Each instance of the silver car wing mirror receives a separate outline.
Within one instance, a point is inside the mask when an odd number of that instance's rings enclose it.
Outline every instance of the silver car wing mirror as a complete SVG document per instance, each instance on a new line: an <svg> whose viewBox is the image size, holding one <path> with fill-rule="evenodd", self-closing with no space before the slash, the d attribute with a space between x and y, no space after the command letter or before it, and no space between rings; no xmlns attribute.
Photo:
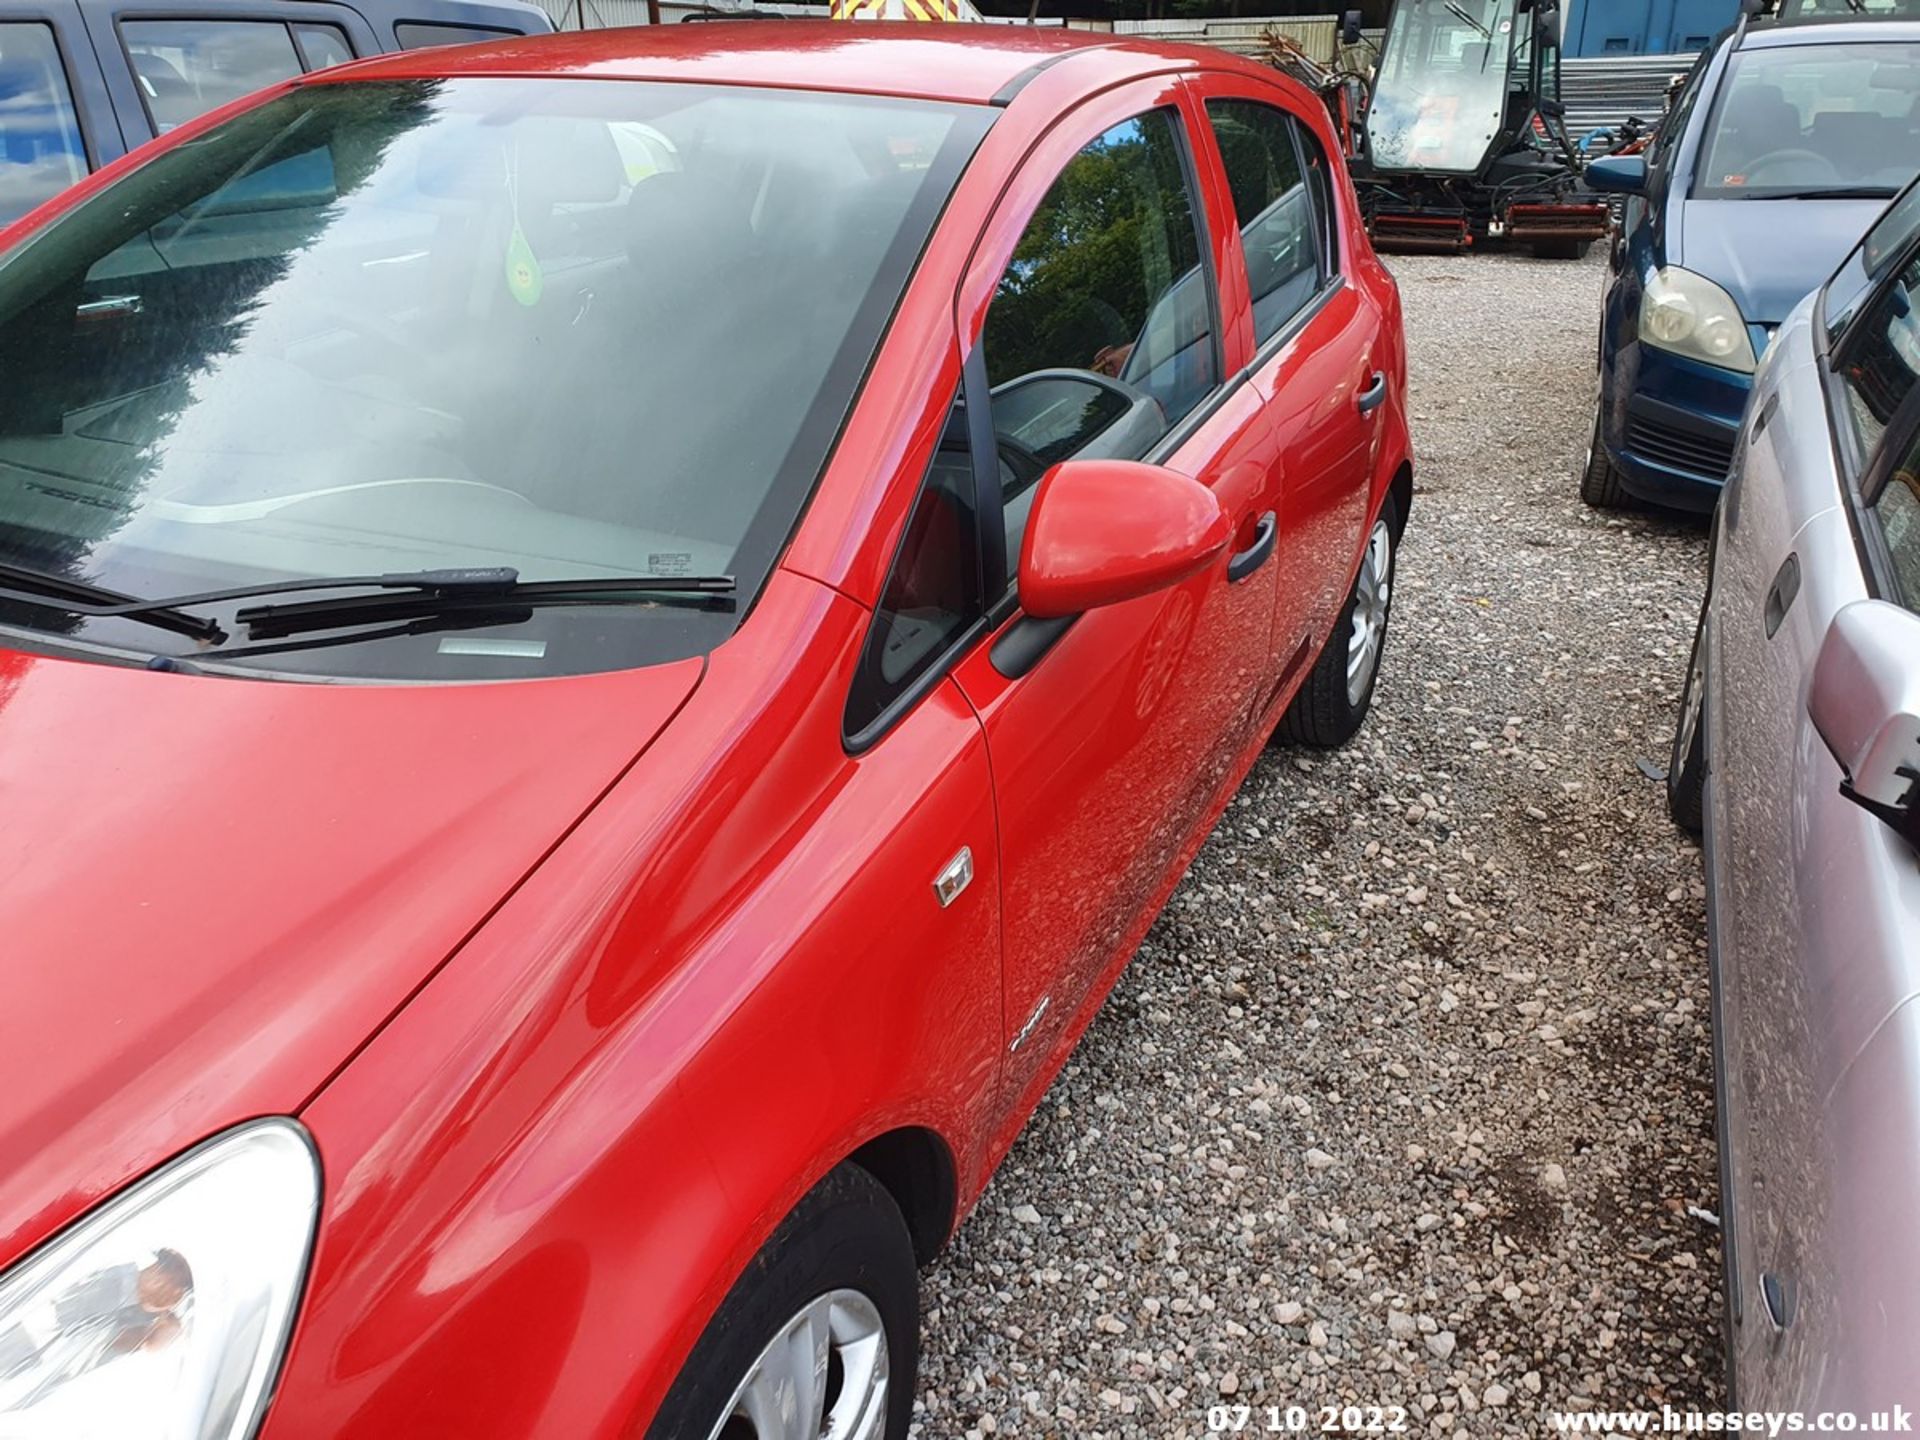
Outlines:
<svg viewBox="0 0 1920 1440"><path fill-rule="evenodd" d="M1920 616L1885 601L1866 600L1843 607L1832 621L1818 653L1807 704L1813 725L1844 772L1842 793L1920 845Z"/></svg>

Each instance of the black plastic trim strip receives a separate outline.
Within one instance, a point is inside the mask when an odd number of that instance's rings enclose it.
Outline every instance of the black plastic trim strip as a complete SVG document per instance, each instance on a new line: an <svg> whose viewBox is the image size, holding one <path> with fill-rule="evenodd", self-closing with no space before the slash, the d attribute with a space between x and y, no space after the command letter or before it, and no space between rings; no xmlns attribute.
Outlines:
<svg viewBox="0 0 1920 1440"><path fill-rule="evenodd" d="M1030 672L1079 619L1078 614L1045 619L1024 615L994 640L988 656L996 671L1006 679L1015 680Z"/></svg>
<svg viewBox="0 0 1920 1440"><path fill-rule="evenodd" d="M1048 57L1038 62L1017 74L990 97L987 103L991 106L1003 108L1010 104L1039 74L1073 55L1085 52L1078 49L1070 49ZM1105 48L1097 43L1084 47L1088 49Z"/></svg>

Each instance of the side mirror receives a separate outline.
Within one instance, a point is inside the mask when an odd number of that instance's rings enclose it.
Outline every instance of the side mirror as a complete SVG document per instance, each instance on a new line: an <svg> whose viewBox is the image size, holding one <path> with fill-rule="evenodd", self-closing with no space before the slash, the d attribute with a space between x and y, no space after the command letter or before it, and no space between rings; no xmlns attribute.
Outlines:
<svg viewBox="0 0 1920 1440"><path fill-rule="evenodd" d="M1851 603L1837 613L1822 641L1809 690L1808 709L1815 728L1845 773L1841 793L1920 845L1920 616L1885 601L1869 600Z"/></svg>
<svg viewBox="0 0 1920 1440"><path fill-rule="evenodd" d="M1557 41L1560 37L1560 22L1558 8L1552 4L1543 4L1536 7L1534 14L1534 26L1537 35L1552 41Z"/></svg>
<svg viewBox="0 0 1920 1440"><path fill-rule="evenodd" d="M1340 36L1342 46L1352 47L1361 44L1363 37L1363 20L1362 11L1358 9L1349 9L1343 14Z"/></svg>
<svg viewBox="0 0 1920 1440"><path fill-rule="evenodd" d="M1623 156L1615 155L1596 158L1588 163L1583 173L1587 186L1596 192L1622 194L1644 194L1647 188L1648 172L1646 161L1642 156Z"/></svg>
<svg viewBox="0 0 1920 1440"><path fill-rule="evenodd" d="M1204 568L1228 547L1232 526L1216 495L1199 481L1158 466L1115 460L1068 460L1053 467L1041 479L1031 508L1016 572L1021 608L1036 618L1061 618L1169 588Z"/></svg>

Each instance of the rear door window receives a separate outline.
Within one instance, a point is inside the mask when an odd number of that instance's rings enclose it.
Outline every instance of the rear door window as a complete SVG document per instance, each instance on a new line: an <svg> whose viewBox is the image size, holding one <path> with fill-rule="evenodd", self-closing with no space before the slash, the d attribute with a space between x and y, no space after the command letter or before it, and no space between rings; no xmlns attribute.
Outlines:
<svg viewBox="0 0 1920 1440"><path fill-rule="evenodd" d="M127 20L120 25L124 44L156 133L163 133L207 111L304 71L300 55L287 24L270 21L184 20Z"/></svg>
<svg viewBox="0 0 1920 1440"><path fill-rule="evenodd" d="M1292 118L1279 108L1247 100L1208 100L1206 107L1227 175L1247 266L1257 342L1263 344L1284 329L1319 292L1325 273L1318 203L1310 192Z"/></svg>
<svg viewBox="0 0 1920 1440"><path fill-rule="evenodd" d="M6 224L85 176L88 166L85 146L55 33L49 25L35 22L0 22L0 224Z"/></svg>
<svg viewBox="0 0 1920 1440"><path fill-rule="evenodd" d="M496 40L516 37L520 32L495 28L427 22L397 22L394 27L395 37L401 48L409 50Z"/></svg>

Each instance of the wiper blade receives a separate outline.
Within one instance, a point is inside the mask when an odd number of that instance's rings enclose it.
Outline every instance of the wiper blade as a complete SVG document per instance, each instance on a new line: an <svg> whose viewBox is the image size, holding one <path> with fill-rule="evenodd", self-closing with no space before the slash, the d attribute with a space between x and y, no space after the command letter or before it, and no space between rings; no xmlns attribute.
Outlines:
<svg viewBox="0 0 1920 1440"><path fill-rule="evenodd" d="M194 599L159 601L145 600L113 590L26 567L0 564L0 598L83 616L125 618L217 645L226 634L214 620L188 614L177 606Z"/></svg>
<svg viewBox="0 0 1920 1440"><path fill-rule="evenodd" d="M1493 37L1492 32L1481 22L1475 18L1460 5L1451 0L1447 0L1444 7L1460 19L1471 25L1490 41Z"/></svg>
<svg viewBox="0 0 1920 1440"><path fill-rule="evenodd" d="M1892 186L1862 185L1847 187L1808 188L1791 190L1773 189L1740 195L1739 199L1752 201L1771 200L1865 199L1889 200L1899 192Z"/></svg>
<svg viewBox="0 0 1920 1440"><path fill-rule="evenodd" d="M730 605L737 581L729 575L583 577L549 581L519 582L515 571L505 568L497 570L437 571L308 582L257 589L256 594L285 590L359 587L410 591L404 594L377 593L241 608L235 617L252 639L268 639L311 631L418 618L474 609L521 613L508 617L518 621L533 607L555 605L630 604L636 603Z"/></svg>

